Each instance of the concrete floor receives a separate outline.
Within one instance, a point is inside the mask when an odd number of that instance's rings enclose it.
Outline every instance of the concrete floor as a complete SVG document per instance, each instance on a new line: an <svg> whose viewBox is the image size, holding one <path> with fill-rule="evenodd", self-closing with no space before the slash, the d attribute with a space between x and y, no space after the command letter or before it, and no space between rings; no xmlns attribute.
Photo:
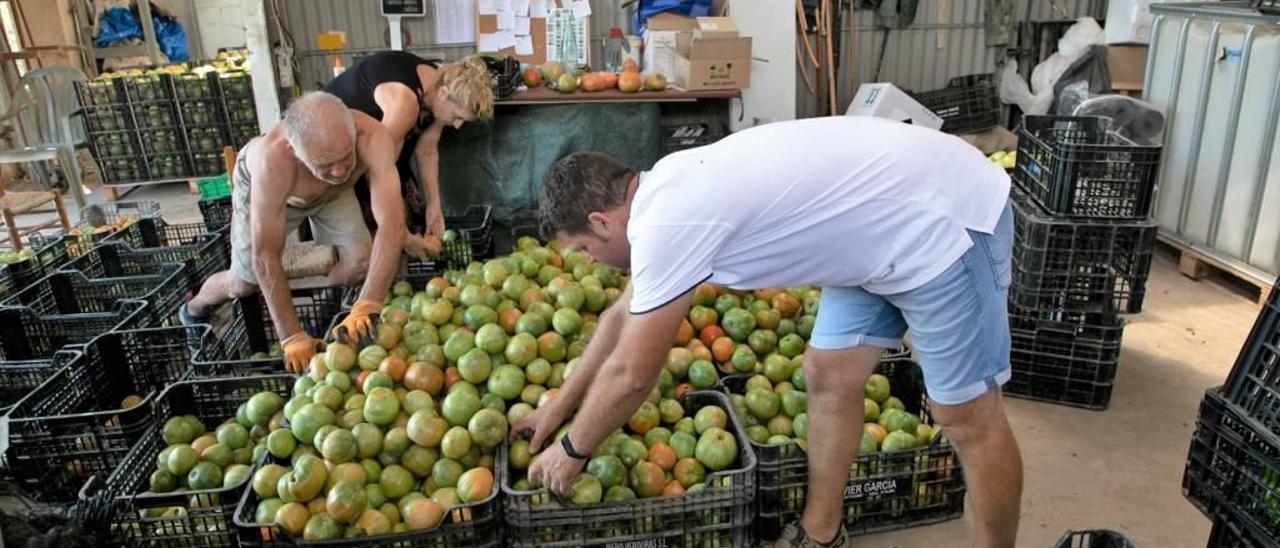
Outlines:
<svg viewBox="0 0 1280 548"><path fill-rule="evenodd" d="M1018 546L1048 547L1071 528L1110 528L1124 533L1143 547L1204 547L1211 523L1181 496L1181 480L1198 407L1204 391L1223 382L1257 314L1256 291L1237 286L1231 279L1210 277L1197 283L1178 274L1175 255L1161 249L1151 273L1143 313L1128 317L1119 367L1109 410L1097 412L1008 398L1008 412L1023 453L1025 482ZM970 523L962 519L936 525L858 538L854 544L867 547L958 547L971 545ZM159 199L165 217L174 223L199 221L195 200L184 185L169 184L137 188L120 200Z"/></svg>

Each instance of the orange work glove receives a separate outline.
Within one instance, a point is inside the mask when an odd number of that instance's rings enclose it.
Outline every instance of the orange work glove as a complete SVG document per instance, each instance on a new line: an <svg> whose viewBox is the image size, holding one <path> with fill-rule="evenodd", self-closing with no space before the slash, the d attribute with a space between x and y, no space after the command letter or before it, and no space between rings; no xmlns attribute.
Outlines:
<svg viewBox="0 0 1280 548"><path fill-rule="evenodd" d="M323 343L309 335L304 331L300 331L281 341L286 369L291 372L298 374L305 372L306 368Z"/></svg>
<svg viewBox="0 0 1280 548"><path fill-rule="evenodd" d="M344 336L348 342L353 342L366 336L372 331L373 325L371 317L379 315L383 307L381 303L365 299L359 299L354 304L348 315L339 325L334 327L332 334L335 340L344 340Z"/></svg>

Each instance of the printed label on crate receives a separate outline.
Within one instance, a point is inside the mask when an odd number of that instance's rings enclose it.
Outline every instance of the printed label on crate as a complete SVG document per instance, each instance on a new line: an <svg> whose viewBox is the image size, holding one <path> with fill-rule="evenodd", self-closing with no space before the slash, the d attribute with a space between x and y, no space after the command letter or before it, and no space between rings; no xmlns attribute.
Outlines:
<svg viewBox="0 0 1280 548"><path fill-rule="evenodd" d="M883 478L858 481L846 485L844 500L858 500L873 497L891 497L907 493L909 487L908 482L902 481L897 478Z"/></svg>
<svg viewBox="0 0 1280 548"><path fill-rule="evenodd" d="M604 548L679 548L683 546L682 538L678 537L673 537L667 538L658 538L606 543Z"/></svg>

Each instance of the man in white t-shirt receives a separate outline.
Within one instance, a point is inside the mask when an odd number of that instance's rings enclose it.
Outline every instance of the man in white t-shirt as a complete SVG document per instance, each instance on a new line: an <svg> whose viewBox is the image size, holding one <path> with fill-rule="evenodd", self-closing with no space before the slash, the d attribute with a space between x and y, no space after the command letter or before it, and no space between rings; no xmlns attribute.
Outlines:
<svg viewBox="0 0 1280 548"><path fill-rule="evenodd" d="M808 394L809 489L804 516L785 530L778 546L840 546L848 543L842 524L843 487L860 442L865 384L883 349L898 346L907 329L924 374L933 415L963 460L977 546L1013 546L1018 522L1022 479L1020 454L1004 413L999 387L1010 377L1006 292L1009 284L1012 235L1008 176L979 152L953 135L870 117L829 117L771 124L736 133L715 144L669 155L640 175L603 154L581 153L562 158L547 172L540 200L540 231L605 263L631 270L631 280L618 303L603 314L591 342L557 398L514 426L513 434L531 432L536 451L577 408L579 418L560 442L549 447L529 470L529 479L564 495L594 449L635 412L659 378L674 335L690 308L694 287L704 282L742 289L814 285L824 288L803 368Z"/></svg>

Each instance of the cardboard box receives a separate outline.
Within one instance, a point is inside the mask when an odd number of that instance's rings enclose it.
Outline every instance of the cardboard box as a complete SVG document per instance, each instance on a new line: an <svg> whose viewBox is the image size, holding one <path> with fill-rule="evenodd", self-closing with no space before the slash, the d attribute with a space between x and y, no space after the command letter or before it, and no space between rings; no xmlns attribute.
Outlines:
<svg viewBox="0 0 1280 548"><path fill-rule="evenodd" d="M695 19L667 13L661 13L647 20L643 43L643 51L641 67L644 72L663 74L668 80L674 82L676 78L676 59L678 55L678 43L681 35L690 35L697 26Z"/></svg>
<svg viewBox="0 0 1280 548"><path fill-rule="evenodd" d="M873 116L891 119L922 126L937 130L943 126L943 120L898 88L889 83L871 83L860 86L846 113L850 116Z"/></svg>
<svg viewBox="0 0 1280 548"><path fill-rule="evenodd" d="M750 86L751 37L736 37L734 38L689 38L687 42L682 37L676 60L676 76L673 81L677 87L690 91L746 89Z"/></svg>
<svg viewBox="0 0 1280 548"><path fill-rule="evenodd" d="M728 17L696 17L697 26L693 31L693 38L735 38L739 36L739 31L737 26L733 19Z"/></svg>
<svg viewBox="0 0 1280 548"><path fill-rule="evenodd" d="M1148 48L1144 45L1108 45L1107 50L1107 63L1113 91L1137 91L1142 89L1147 59Z"/></svg>

